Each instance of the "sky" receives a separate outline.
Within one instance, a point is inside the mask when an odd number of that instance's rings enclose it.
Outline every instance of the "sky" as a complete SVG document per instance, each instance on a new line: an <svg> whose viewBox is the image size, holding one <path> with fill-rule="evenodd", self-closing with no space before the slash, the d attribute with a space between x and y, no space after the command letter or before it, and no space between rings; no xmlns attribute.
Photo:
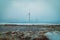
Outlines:
<svg viewBox="0 0 60 40"><path fill-rule="evenodd" d="M0 0L0 23L53 23L53 24L57 23L55 24L60 24L60 0ZM29 21L29 12L30 14L30 22Z"/></svg>

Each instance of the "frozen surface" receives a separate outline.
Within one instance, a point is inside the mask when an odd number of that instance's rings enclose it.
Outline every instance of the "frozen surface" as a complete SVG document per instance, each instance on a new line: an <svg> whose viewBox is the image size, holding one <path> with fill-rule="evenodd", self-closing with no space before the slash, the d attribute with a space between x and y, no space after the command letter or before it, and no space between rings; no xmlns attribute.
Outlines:
<svg viewBox="0 0 60 40"><path fill-rule="evenodd" d="M60 40L60 32L54 32L56 31L52 32L49 32L45 34L50 40Z"/></svg>

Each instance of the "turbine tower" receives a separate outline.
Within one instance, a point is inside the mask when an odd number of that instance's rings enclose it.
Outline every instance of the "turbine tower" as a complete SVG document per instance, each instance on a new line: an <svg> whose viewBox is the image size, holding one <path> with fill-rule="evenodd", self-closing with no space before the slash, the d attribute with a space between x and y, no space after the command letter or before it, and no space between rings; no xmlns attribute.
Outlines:
<svg viewBox="0 0 60 40"><path fill-rule="evenodd" d="M31 14L30 13L30 9L29 11L28 16L29 19L28 20L30 24L30 18Z"/></svg>

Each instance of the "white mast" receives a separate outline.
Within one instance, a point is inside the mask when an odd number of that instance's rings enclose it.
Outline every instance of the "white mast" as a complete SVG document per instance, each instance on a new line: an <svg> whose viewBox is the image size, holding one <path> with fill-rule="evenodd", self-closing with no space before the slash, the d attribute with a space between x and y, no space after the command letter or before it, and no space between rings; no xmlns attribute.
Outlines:
<svg viewBox="0 0 60 40"><path fill-rule="evenodd" d="M30 11L29 9L28 17L29 19L28 20L30 24Z"/></svg>

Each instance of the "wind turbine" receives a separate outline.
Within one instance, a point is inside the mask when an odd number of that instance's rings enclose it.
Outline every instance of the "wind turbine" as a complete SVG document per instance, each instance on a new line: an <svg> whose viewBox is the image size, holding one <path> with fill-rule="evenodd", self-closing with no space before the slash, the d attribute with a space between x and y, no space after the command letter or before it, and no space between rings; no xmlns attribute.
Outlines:
<svg viewBox="0 0 60 40"><path fill-rule="evenodd" d="M30 11L29 9L28 16L28 21L30 24L31 19L30 21L31 17L30 19L31 15Z"/></svg>

